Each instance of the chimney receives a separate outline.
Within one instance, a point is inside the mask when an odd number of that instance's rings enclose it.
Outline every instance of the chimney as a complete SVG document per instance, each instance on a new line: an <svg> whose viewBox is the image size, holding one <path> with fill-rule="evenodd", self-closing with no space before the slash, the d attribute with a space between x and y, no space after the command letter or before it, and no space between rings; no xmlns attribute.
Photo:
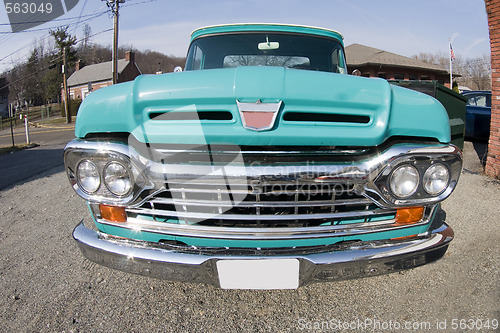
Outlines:
<svg viewBox="0 0 500 333"><path fill-rule="evenodd" d="M75 65L76 72L77 71L81 69L86 65L84 63L81 59L77 61Z"/></svg>
<svg viewBox="0 0 500 333"><path fill-rule="evenodd" d="M125 56L125 60L128 61L132 62L133 64L135 61L135 56L134 52L130 51L126 51Z"/></svg>

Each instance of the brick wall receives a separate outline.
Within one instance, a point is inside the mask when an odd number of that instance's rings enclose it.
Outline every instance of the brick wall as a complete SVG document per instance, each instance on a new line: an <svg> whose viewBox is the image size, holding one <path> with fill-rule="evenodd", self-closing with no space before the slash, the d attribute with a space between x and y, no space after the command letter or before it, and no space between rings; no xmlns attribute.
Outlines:
<svg viewBox="0 0 500 333"><path fill-rule="evenodd" d="M490 131L490 135L488 147L488 156L485 171L487 175L500 179L500 0L485 0L487 15L488 15L489 31L490 37L492 69L492 117Z"/></svg>
<svg viewBox="0 0 500 333"><path fill-rule="evenodd" d="M71 99L79 99L83 100L85 98L85 94L89 94L89 85L87 84L69 88L69 94ZM104 81L106 82L93 83L91 87L91 91L94 91L99 89L105 87L112 85L112 81Z"/></svg>

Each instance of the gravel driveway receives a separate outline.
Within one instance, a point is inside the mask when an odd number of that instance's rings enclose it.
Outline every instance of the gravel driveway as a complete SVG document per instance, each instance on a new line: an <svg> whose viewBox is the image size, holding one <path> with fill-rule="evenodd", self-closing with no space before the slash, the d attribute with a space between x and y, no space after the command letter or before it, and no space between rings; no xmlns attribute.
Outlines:
<svg viewBox="0 0 500 333"><path fill-rule="evenodd" d="M250 291L222 290L206 285L168 282L124 273L96 265L84 259L71 237L72 229L82 218L89 219L89 214L83 201L71 189L61 165L31 180L0 192L0 332L219 332L291 332L310 331L355 332L462 332L464 327L471 332L488 332L500 318L499 229L500 183L477 173L477 158L469 143L466 148L468 160L454 194L443 205L448 223L454 228L456 237L444 258L436 263L401 273L343 282L317 284L290 291ZM480 324L484 327L480 331L475 328Z"/></svg>

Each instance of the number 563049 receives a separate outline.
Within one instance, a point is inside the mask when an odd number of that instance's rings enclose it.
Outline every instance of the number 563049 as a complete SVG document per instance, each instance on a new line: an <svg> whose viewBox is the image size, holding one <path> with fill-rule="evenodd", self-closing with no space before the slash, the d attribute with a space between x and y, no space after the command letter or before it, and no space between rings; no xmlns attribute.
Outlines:
<svg viewBox="0 0 500 333"><path fill-rule="evenodd" d="M15 2L6 2L5 7L8 14L14 13L15 14L27 14L44 13L51 14L53 9L52 3L48 2L39 4L35 3L29 3L25 2L21 3Z"/></svg>

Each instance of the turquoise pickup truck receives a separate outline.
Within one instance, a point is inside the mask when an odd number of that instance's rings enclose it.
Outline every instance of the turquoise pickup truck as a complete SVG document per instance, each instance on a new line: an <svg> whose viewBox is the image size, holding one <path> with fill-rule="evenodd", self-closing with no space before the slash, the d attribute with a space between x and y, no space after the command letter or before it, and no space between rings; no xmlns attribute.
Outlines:
<svg viewBox="0 0 500 333"><path fill-rule="evenodd" d="M445 109L437 100L424 94L390 84L382 79L356 77L347 74L342 35L334 31L315 27L272 24L238 24L207 27L193 32L184 70L162 75L141 75L133 81L100 89L90 94L81 105L76 122L76 138L67 145L64 156L67 174L72 187L87 202L93 221L78 224L72 233L83 255L91 261L119 270L168 280L211 284L224 289L291 289L311 283L373 276L417 267L441 259L453 237L453 231L445 222L439 204L450 195L456 186L462 167L462 152L450 142L450 123Z"/></svg>

